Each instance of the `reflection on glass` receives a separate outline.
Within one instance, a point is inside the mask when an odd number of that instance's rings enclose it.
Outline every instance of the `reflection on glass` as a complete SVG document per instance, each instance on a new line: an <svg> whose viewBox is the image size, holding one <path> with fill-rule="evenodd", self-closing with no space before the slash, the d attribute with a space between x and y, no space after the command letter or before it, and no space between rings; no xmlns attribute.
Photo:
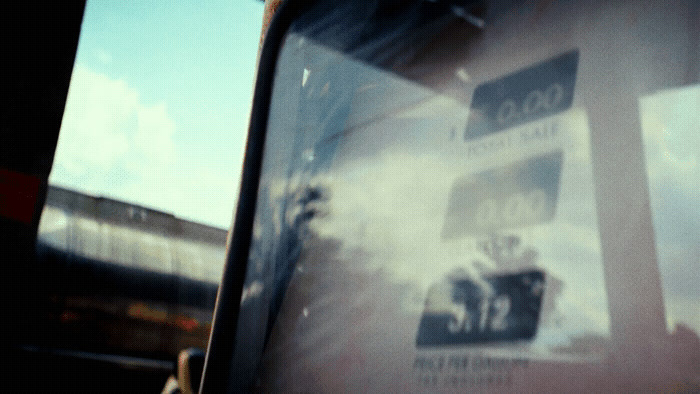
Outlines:
<svg viewBox="0 0 700 394"><path fill-rule="evenodd" d="M601 360L611 337L594 194L587 112L577 106L467 140L460 135L468 126L469 104L366 65L291 34L280 56L270 116L248 269L237 334L237 342L247 344L235 356L242 374L264 350L262 374L279 382L310 378L322 370L333 376L364 376L367 371L392 370L396 379L412 375L416 362L434 349L421 347L430 343L451 354L477 354L508 359ZM442 331L416 337L423 317L436 311L443 315L433 321Z"/></svg>
<svg viewBox="0 0 700 394"><path fill-rule="evenodd" d="M700 164L700 86L695 86L666 90L640 98L641 121L645 147L646 161L659 268L662 276L668 331L674 331L678 325L689 327L696 332L700 331Z"/></svg>

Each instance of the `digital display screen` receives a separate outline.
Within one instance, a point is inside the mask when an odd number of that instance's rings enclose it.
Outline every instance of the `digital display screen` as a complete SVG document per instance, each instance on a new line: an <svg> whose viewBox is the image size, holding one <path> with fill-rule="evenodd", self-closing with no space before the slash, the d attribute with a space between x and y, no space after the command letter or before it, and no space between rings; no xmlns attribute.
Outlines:
<svg viewBox="0 0 700 394"><path fill-rule="evenodd" d="M489 277L485 279L493 289L493 293L487 296L477 284L468 278L454 279L433 285L428 292L425 308L416 339L416 346L433 346L508 341L533 338L536 332L545 283L545 277L541 271L534 270L522 273Z"/></svg>
<svg viewBox="0 0 700 394"><path fill-rule="evenodd" d="M578 50L572 50L551 59L492 81L481 84L475 89L471 103L470 114L464 136L465 141L484 136L501 130L529 122L564 111L572 105L579 55Z"/></svg>
<svg viewBox="0 0 700 394"><path fill-rule="evenodd" d="M457 179L451 188L446 218L442 234L444 239L454 238L471 235L487 235L500 229L521 227L533 225L551 220L555 212L563 155L560 150L548 154L516 162L508 166L468 175Z"/></svg>

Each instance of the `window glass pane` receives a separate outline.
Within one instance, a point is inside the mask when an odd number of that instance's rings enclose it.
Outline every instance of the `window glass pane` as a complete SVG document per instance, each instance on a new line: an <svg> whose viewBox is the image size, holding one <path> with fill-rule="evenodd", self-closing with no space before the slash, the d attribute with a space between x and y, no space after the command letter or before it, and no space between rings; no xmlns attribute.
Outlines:
<svg viewBox="0 0 700 394"><path fill-rule="evenodd" d="M407 7L397 26L375 26L372 11L360 22L347 23L341 15L364 12L347 3L304 16L285 38L277 65L253 233L237 331L234 377L263 390L413 391L434 390L602 391L623 387L662 387L675 379L696 379L697 331L697 221L692 213L676 223L679 207L693 207L698 177L695 161L697 96L674 87L697 84L697 6L679 2L670 8L648 10L652 3L556 2L542 9L519 2L487 2L481 31L459 12ZM664 167L672 156L685 170ZM670 148L657 148L660 132Z"/></svg>
<svg viewBox="0 0 700 394"><path fill-rule="evenodd" d="M659 267L663 281L667 325L670 332L680 325L700 332L700 135L700 87L696 85L682 88L666 90L640 98L640 113L645 146L646 161Z"/></svg>
<svg viewBox="0 0 700 394"><path fill-rule="evenodd" d="M180 350L192 346L206 348L217 291L225 259L226 230L231 223L249 118L264 3L258 0L216 1L199 4L181 2L131 3L108 1L87 1L79 43L37 241L37 253L41 269L50 276L41 316L43 325L41 338L32 338L46 348L66 349L93 357L130 355L148 365L170 366Z"/></svg>
<svg viewBox="0 0 700 394"><path fill-rule="evenodd" d="M354 350L379 369L386 352L394 352L398 360L414 359L432 346L471 345L471 350L495 357L576 360L600 359L610 334L592 175L589 128L585 109L575 106L558 114L475 137L467 136L469 105L338 54L299 36L289 35L281 59L286 75L278 75L268 138L258 217L261 234L252 247L270 258L249 274L249 287L263 279L264 287L277 290L267 292L271 321L279 312L266 349L276 356L266 359L272 372L291 376L312 364L320 368L339 355L325 346L303 345L319 336L332 335L335 343L345 343L353 335L368 340ZM475 291L494 292L463 311L450 293L471 291L467 282L474 281ZM550 85L560 89L565 80L548 82L540 95L554 100L564 92L546 92ZM528 318L526 311L515 316L509 309L533 309L532 323L516 322ZM519 281L522 292L503 289L502 281ZM555 57L532 67L571 67L551 64ZM413 352L401 347L407 342L417 344ZM443 332L433 327L451 319ZM283 301L279 288L290 284ZM350 330L343 329L350 322L360 325ZM510 343L489 344L509 337ZM413 367L394 365L397 370Z"/></svg>

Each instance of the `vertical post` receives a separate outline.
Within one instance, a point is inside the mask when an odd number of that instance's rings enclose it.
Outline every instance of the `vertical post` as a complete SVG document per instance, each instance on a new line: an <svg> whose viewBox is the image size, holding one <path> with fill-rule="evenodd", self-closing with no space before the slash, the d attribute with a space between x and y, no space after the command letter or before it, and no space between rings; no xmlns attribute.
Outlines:
<svg viewBox="0 0 700 394"><path fill-rule="evenodd" d="M591 79L580 82L586 90L585 103L590 115L592 151L598 214L612 332L616 367L630 379L647 379L652 382L662 382L668 362L668 339L660 274L657 263L638 99L659 89L682 84L685 72L684 67L669 67L671 59L683 66L687 58L688 37L683 4L630 3L622 7L618 4L600 2L590 18L588 46L583 55L589 57L584 74L591 75Z"/></svg>

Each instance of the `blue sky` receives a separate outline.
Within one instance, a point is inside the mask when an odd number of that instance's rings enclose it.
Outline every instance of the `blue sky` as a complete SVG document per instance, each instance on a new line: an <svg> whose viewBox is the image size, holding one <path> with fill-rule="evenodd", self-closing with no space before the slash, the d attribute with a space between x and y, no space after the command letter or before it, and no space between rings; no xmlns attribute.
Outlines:
<svg viewBox="0 0 700 394"><path fill-rule="evenodd" d="M107 196L174 213L181 217L222 227L229 227L235 201L249 117L257 52L264 4L257 0L190 2L129 2L100 0L87 2L77 55L50 182L92 194Z"/></svg>

